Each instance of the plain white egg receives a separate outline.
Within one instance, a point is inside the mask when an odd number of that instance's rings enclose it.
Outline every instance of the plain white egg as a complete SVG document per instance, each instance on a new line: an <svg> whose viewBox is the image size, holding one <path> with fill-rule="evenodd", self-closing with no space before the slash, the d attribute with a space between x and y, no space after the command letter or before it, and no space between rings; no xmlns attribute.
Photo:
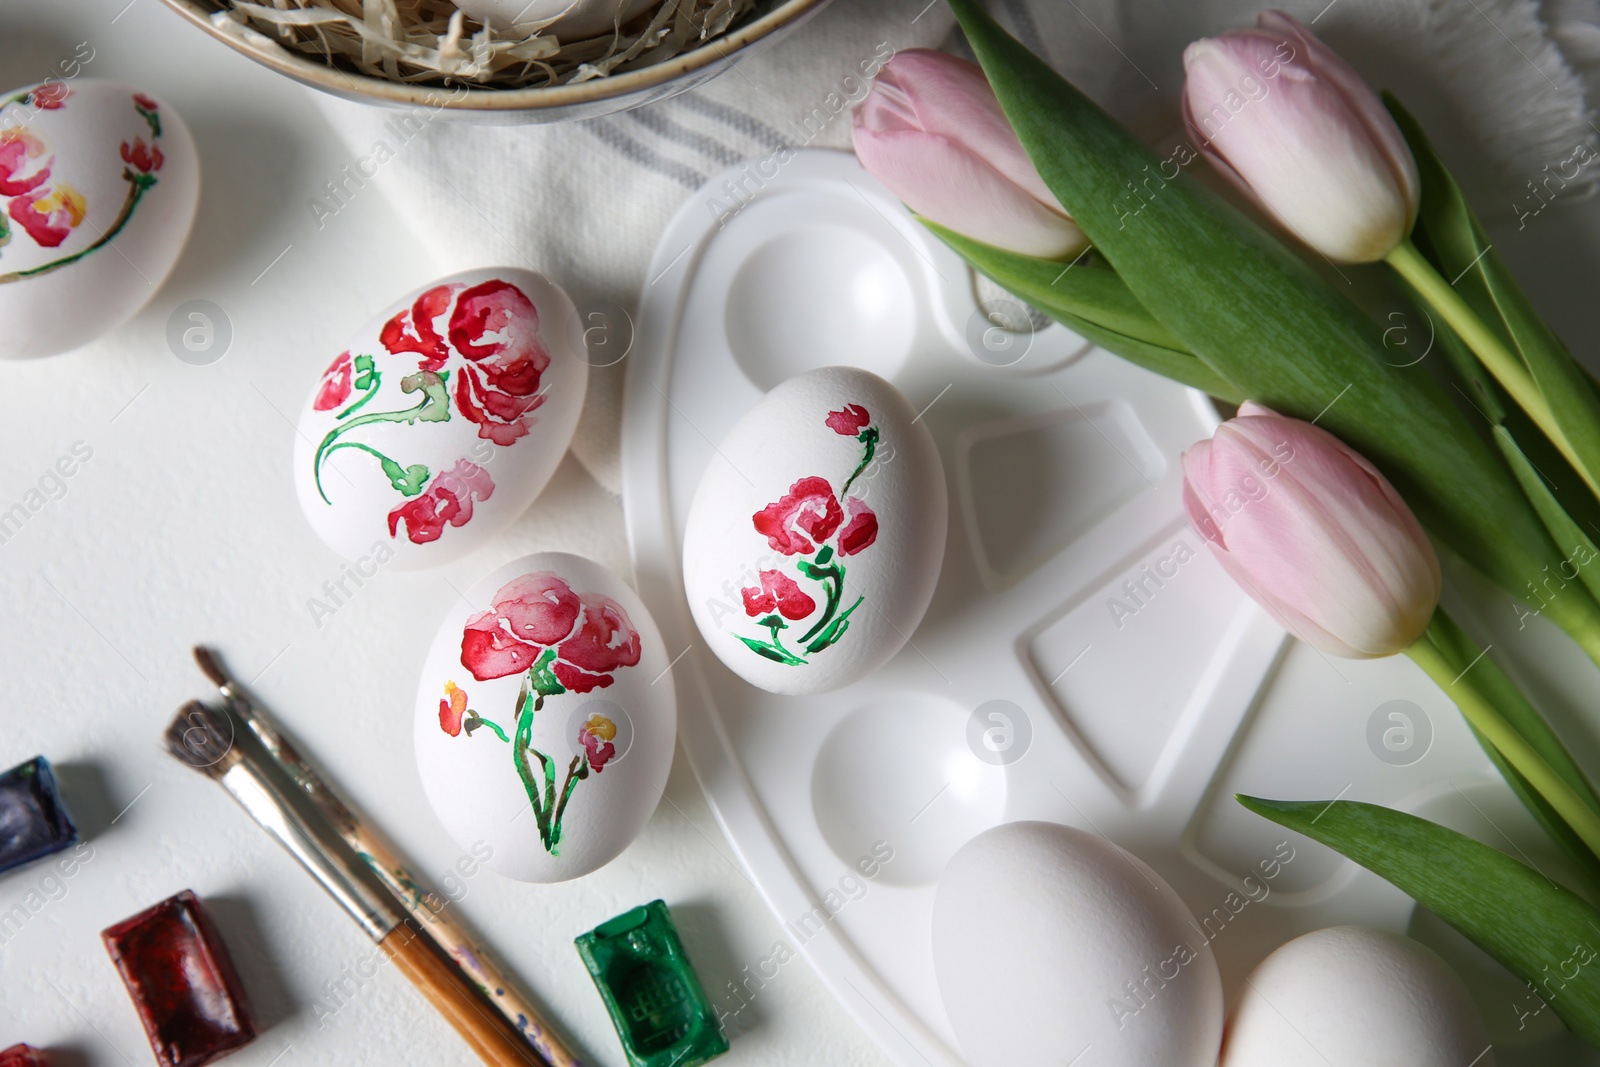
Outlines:
<svg viewBox="0 0 1600 1067"><path fill-rule="evenodd" d="M456 6L471 17L498 30L530 24L550 23L550 30L562 41L580 40L609 33L617 22L624 24L653 6L658 6L663 0L456 0Z"/></svg>
<svg viewBox="0 0 1600 1067"><path fill-rule="evenodd" d="M455 560L495 536L524 512L548 481L567 450L583 406L588 369L582 323L567 293L539 273L513 268L493 268L455 274L412 292L369 321L341 348L318 378L299 416L293 462L297 498L312 528L331 547L356 563L366 577L378 567L417 568Z"/></svg>
<svg viewBox="0 0 1600 1067"><path fill-rule="evenodd" d="M1433 951L1406 936L1363 927L1343 926L1315 931L1284 944L1260 963L1248 978L1229 1024L1220 1067L1494 1067L1487 1033L1465 986Z"/></svg>
<svg viewBox="0 0 1600 1067"><path fill-rule="evenodd" d="M423 790L431 806L458 846L500 873L523 881L556 882L582 876L612 860L634 839L658 804L670 770L676 735L675 687L656 684L671 664L654 621L631 587L591 560L564 553L541 553L518 559L494 571L459 597L441 625L422 668L414 722L415 753Z"/></svg>
<svg viewBox="0 0 1600 1067"><path fill-rule="evenodd" d="M990 829L971 840L951 859L939 882L934 903L932 942L935 973L942 1000L965 1057L973 1067L1053 1067L1078 1058L1101 1067L1214 1067L1222 1032L1223 998L1218 970L1209 944L1179 896L1148 865L1102 837L1052 822L1015 822Z"/></svg>
<svg viewBox="0 0 1600 1067"><path fill-rule="evenodd" d="M197 211L200 179L198 158L188 127L169 106L135 88L115 82L82 78L49 82L0 93L0 341L0 358L26 358L51 355L82 346L128 320L161 288L185 244Z"/></svg>
<svg viewBox="0 0 1600 1067"><path fill-rule="evenodd" d="M693 617L708 646L724 664L751 684L775 693L800 694L828 691L859 680L903 649L928 607L942 566L947 524L947 496L942 465L932 437L904 396L886 380L857 368L827 367L791 378L770 391L739 420L717 446L697 487L687 516L683 550L684 583Z"/></svg>

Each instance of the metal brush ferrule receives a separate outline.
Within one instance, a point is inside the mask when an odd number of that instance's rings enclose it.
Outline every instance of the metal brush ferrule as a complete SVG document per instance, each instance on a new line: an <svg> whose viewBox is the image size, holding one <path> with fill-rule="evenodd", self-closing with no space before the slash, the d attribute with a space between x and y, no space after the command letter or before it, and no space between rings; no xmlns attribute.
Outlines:
<svg viewBox="0 0 1600 1067"><path fill-rule="evenodd" d="M247 759L222 774L221 783L263 828L275 837L321 884L362 927L375 942L380 941L404 920L393 898L359 854L348 845L298 788L283 788L269 778L269 771Z"/></svg>

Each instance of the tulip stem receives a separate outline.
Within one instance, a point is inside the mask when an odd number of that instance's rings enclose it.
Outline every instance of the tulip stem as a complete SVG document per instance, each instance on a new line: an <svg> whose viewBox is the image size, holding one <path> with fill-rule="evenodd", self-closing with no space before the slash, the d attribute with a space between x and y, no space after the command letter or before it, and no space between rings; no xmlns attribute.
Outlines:
<svg viewBox="0 0 1600 1067"><path fill-rule="evenodd" d="M1561 817L1595 855L1600 858L1600 816L1575 790L1465 677L1472 668L1461 670L1425 635L1405 651L1457 706L1472 727L1494 747Z"/></svg>
<svg viewBox="0 0 1600 1067"><path fill-rule="evenodd" d="M1473 310L1449 282L1444 279L1408 237L1393 249L1386 258L1389 265L1416 289L1473 351L1498 382L1539 427L1596 494L1600 496L1600 487L1580 460L1557 423L1547 402L1524 362Z"/></svg>

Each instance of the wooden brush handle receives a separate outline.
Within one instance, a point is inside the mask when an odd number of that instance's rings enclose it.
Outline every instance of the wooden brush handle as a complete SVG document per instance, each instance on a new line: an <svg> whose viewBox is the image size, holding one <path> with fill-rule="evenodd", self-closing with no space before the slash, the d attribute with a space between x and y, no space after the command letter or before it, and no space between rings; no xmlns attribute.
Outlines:
<svg viewBox="0 0 1600 1067"><path fill-rule="evenodd" d="M370 858L369 865L419 926L472 982L486 1001L523 1034L523 1042L534 1049L534 1062L555 1067L582 1067L580 1061L521 991L495 965L481 947L472 943L464 929L450 919L449 901L429 893L421 899L411 891L419 884L395 853L366 826L345 810L345 825L340 827L340 834L356 852ZM337 801L324 786L322 792L312 794Z"/></svg>
<svg viewBox="0 0 1600 1067"><path fill-rule="evenodd" d="M501 1014L485 1004L472 984L433 948L430 940L406 922L389 933L379 945L385 953L486 1064L496 1067L547 1067L546 1061L529 1047L515 1029Z"/></svg>

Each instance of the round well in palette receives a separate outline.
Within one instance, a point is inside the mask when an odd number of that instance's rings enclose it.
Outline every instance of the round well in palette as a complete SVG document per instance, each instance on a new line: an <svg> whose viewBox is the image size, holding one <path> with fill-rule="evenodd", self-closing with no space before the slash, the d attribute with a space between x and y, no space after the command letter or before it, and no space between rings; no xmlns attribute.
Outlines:
<svg viewBox="0 0 1600 1067"><path fill-rule="evenodd" d="M967 737L968 711L948 699L925 694L906 694L882 698L859 706L840 721L824 741L815 761L811 784L812 805L819 830L839 861L851 867L881 844L893 850L893 858L882 864L879 881L900 886L932 884L961 844L1002 820L1006 796L1005 770L981 761L971 750Z"/></svg>
<svg viewBox="0 0 1600 1067"><path fill-rule="evenodd" d="M837 224L812 224L776 234L750 252L733 276L724 317L729 347L748 378L764 391L799 373L835 364L848 352L853 365L891 379L909 356L917 331L916 308L910 283L898 262L875 237Z"/></svg>

